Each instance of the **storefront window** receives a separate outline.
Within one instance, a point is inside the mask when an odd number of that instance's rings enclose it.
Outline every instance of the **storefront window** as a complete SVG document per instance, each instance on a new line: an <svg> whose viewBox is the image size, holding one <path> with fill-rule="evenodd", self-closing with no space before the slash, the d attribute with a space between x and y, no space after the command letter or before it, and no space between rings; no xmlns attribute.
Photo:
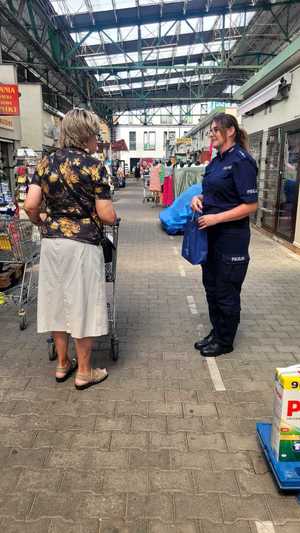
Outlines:
<svg viewBox="0 0 300 533"><path fill-rule="evenodd" d="M254 133L249 136L250 148L250 152L253 158L255 159L258 169L257 182L257 186L259 192L261 188L260 186L261 172L260 173L261 167L260 169L261 163L261 159L262 143L263 133L264 132L261 131ZM252 222L256 223L257 219L257 211L250 217Z"/></svg>
<svg viewBox="0 0 300 533"><path fill-rule="evenodd" d="M281 132L280 127L269 131L267 143L267 147L266 168L262 194L262 224L267 230L276 231L276 213L277 203L278 187L280 176L280 164L281 142Z"/></svg>
<svg viewBox="0 0 300 533"><path fill-rule="evenodd" d="M134 151L136 150L136 132L134 131L130 131L129 134L129 150Z"/></svg>
<svg viewBox="0 0 300 533"><path fill-rule="evenodd" d="M281 174L281 180L279 196L278 215L277 232L289 240L293 240L295 220L297 205L300 174L300 131L296 132L289 132L285 134L284 153L283 166Z"/></svg>
<svg viewBox="0 0 300 533"><path fill-rule="evenodd" d="M144 150L155 150L156 148L156 135L155 131L151 131L149 132L144 132Z"/></svg>

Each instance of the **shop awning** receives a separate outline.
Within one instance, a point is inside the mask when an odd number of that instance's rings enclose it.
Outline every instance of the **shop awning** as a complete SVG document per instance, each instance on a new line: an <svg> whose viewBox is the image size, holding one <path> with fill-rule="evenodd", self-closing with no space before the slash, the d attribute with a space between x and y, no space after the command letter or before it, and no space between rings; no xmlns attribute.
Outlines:
<svg viewBox="0 0 300 533"><path fill-rule="evenodd" d="M286 87L291 84L291 76L292 75L288 74L280 78L243 102L239 108L240 114L243 115L250 112L266 103L276 99L281 99L281 94L280 92L282 88Z"/></svg>
<svg viewBox="0 0 300 533"><path fill-rule="evenodd" d="M113 143L112 143L111 147L113 151L128 151L128 149L126 143L124 139L122 139L117 141Z"/></svg>

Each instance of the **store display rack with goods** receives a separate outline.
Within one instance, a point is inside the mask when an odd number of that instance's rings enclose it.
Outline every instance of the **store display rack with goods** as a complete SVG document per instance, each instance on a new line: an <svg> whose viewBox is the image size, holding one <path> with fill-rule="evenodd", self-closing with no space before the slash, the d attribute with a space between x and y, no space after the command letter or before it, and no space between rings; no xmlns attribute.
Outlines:
<svg viewBox="0 0 300 533"><path fill-rule="evenodd" d="M15 215L16 207L13 201L12 195L10 190L9 179L4 170L0 168L0 215L11 216Z"/></svg>
<svg viewBox="0 0 300 533"><path fill-rule="evenodd" d="M39 157L35 151L31 149L18 149L17 152L16 177L16 198L19 208L19 209L23 209L28 190L28 186L30 185L35 169L36 164Z"/></svg>

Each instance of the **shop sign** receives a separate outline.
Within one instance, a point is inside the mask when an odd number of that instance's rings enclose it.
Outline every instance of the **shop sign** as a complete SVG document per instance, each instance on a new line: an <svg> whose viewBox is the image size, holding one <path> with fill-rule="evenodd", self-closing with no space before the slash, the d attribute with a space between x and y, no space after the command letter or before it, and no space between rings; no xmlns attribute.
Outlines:
<svg viewBox="0 0 300 533"><path fill-rule="evenodd" d="M175 144L176 137L175 134L176 136L175 132L169 132L169 142L170 146L174 146Z"/></svg>
<svg viewBox="0 0 300 533"><path fill-rule="evenodd" d="M14 84L4 84L0 83L0 115L9 116L20 116L19 101L19 96L18 85Z"/></svg>
<svg viewBox="0 0 300 533"><path fill-rule="evenodd" d="M14 128L12 119L8 118L5 118L0 116L0 128L5 129L13 130Z"/></svg>
<svg viewBox="0 0 300 533"><path fill-rule="evenodd" d="M176 144L184 144L191 145L192 143L192 138L190 137L183 137L181 138L177 138L176 140Z"/></svg>
<svg viewBox="0 0 300 533"><path fill-rule="evenodd" d="M128 151L128 149L126 143L124 139L122 139L112 143L111 146L112 150L115 151Z"/></svg>

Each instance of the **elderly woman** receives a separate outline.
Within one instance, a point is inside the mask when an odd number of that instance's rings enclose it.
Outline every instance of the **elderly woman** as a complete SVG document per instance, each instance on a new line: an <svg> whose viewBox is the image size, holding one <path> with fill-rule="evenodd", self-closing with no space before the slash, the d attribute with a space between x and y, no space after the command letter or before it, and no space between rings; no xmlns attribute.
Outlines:
<svg viewBox="0 0 300 533"><path fill-rule="evenodd" d="M91 356L93 337L108 334L108 322L105 289L105 267L103 253L101 246L101 223L113 224L117 218L111 201L109 186L106 179L100 175L101 163L91 156L97 149L97 137L100 132L100 120L93 112L78 108L70 111L65 116L61 125L60 149L48 157L44 157L37 165L25 204L25 209L31 221L42 228L42 237L38 298L38 333L52 331L58 357L58 365L56 369L56 382L64 382L76 369L68 357L68 344L70 335L75 339L78 367L75 379L75 387L79 390L85 389L106 379L108 375L106 369L91 369ZM45 206L46 214L41 216L41 205Z"/></svg>

